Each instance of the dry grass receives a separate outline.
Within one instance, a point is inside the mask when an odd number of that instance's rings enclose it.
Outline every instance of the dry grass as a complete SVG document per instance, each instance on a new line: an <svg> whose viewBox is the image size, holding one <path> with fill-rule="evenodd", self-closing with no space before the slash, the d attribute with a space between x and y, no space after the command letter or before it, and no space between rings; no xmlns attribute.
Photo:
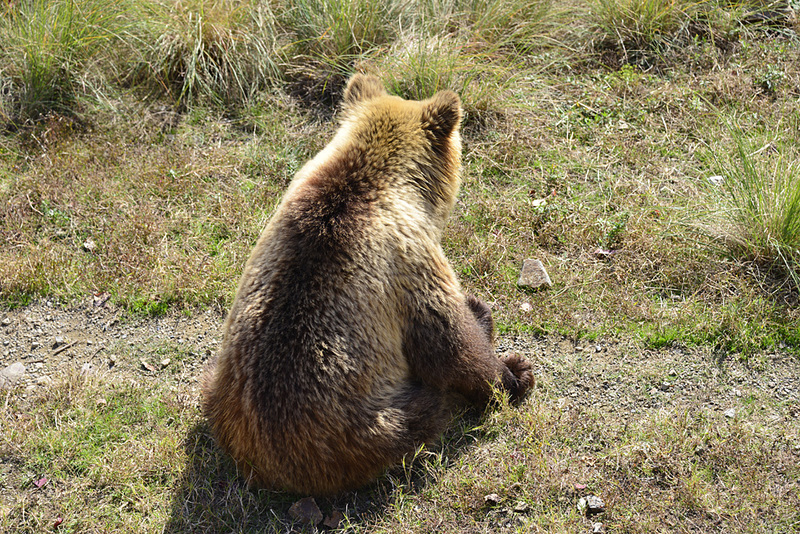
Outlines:
<svg viewBox="0 0 800 534"><path fill-rule="evenodd" d="M731 359L767 375L770 355L800 352L796 243L770 251L723 247L695 229L714 208L707 178L723 173L731 186L743 181L739 168L765 181L728 197L786 199L775 191L796 188L800 48L791 21L781 19L767 25L744 19L762 8L600 1L559 3L429 1L392 18L396 4L327 3L333 11L319 13L310 2L289 11L282 2L166 2L123 34L110 75L71 85L80 109L43 108L20 121L18 81L0 64L3 130L0 144L0 303L15 308L47 295L67 305L92 293L108 293L128 311L154 314L228 304L250 249L295 171L331 137L341 83L354 68L382 74L392 92L418 99L445 88L459 91L465 105L463 188L442 243L466 290L490 302L504 339L562 339L566 347L552 358L528 346L541 384L525 405L459 417L441 448L422 451L413 466L395 469L370 489L320 503L345 514L343 532L577 532L592 528L574 504L583 493L601 493L609 509L601 519L608 532L790 532L798 530L796 399L734 394L735 380L708 390ZM191 388L158 382L123 385L71 376L40 397L3 393L2 440L0 529L32 532L50 528L64 510L64 525L75 531L292 531L286 511L296 496L246 492L226 458L210 441ZM701 395L656 404L663 388L682 388L657 361L674 354L678 377L701 362L712 366L692 384ZM608 359L636 365L592 368L572 352L576 343L629 342ZM543 291L523 291L516 282L523 259L542 259L555 286ZM725 243L750 245L775 234L759 221L715 226L727 231ZM603 10L637 10L651 25L611 16L622 27L601 28ZM162 34L161 49L134 46L153 27ZM755 146L739 159L731 125ZM92 56L81 74L103 72L103 54ZM739 417L725 417L717 403L733 398ZM44 474L52 481L42 490L32 488L29 481ZM630 378L620 397L611 397L617 383ZM348 9L372 9L356 22ZM796 225L798 212L791 207L783 219ZM496 507L483 500L491 492L502 499ZM631 405L606 408L625 397ZM528 511L512 512L519 501Z"/></svg>

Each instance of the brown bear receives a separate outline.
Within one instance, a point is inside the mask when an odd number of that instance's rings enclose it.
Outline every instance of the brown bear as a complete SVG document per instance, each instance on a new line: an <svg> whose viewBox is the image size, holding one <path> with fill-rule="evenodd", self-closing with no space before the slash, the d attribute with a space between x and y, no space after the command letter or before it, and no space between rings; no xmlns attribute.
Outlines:
<svg viewBox="0 0 800 534"><path fill-rule="evenodd" d="M343 122L332 141L297 173L250 256L224 328L222 348L203 385L204 409L218 443L229 452L253 485L312 495L332 494L364 485L422 443L437 439L447 421L449 401L456 394L480 406L488 402L496 385L506 390L514 400L520 398L533 382L530 364L516 355L500 360L493 351L494 324L488 307L476 298L464 295L440 245L441 234L455 201L460 182L460 100L454 92L442 91L425 101L411 101L387 94L378 78L357 74L348 83L344 93Z"/></svg>

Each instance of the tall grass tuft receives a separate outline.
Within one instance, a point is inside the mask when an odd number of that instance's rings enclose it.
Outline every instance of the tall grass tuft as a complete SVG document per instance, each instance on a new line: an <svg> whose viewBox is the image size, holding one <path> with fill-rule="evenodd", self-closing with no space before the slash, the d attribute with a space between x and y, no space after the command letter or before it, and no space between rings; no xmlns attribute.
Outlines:
<svg viewBox="0 0 800 534"><path fill-rule="evenodd" d="M692 7L699 4L693 4L688 0L592 0L590 19L594 31L605 45L617 49L625 62L633 61L642 56L654 53L658 54L662 53L675 43L681 31L685 30Z"/></svg>
<svg viewBox="0 0 800 534"><path fill-rule="evenodd" d="M396 1L376 2L369 0L298 0L284 4L280 22L287 34L289 43L286 49L285 73L290 82L290 92L307 102L331 106L338 101L338 93L350 73L364 60L381 53L396 36L399 13Z"/></svg>
<svg viewBox="0 0 800 534"><path fill-rule="evenodd" d="M141 49L141 65L135 72L138 78L165 93L179 106L190 105L198 100L207 100L216 105L232 107L247 103L259 91L267 87L281 77L278 65L278 43L279 33L270 3L256 0L156 0L146 5L148 14L143 18L145 28L136 39L135 48Z"/></svg>
<svg viewBox="0 0 800 534"><path fill-rule="evenodd" d="M384 57L376 60L377 67L390 92L412 99L421 100L429 97L439 91L446 89L456 91L460 96L467 114L488 110L496 100L497 95L507 87L514 77L501 64L493 64L490 68L485 55L471 50L467 43L452 37L431 37L407 36L397 42Z"/></svg>
<svg viewBox="0 0 800 534"><path fill-rule="evenodd" d="M800 289L800 159L789 157L784 153L767 154L776 149L772 143L757 149L742 137L737 137L735 154L727 159L718 162L718 184L712 192L715 203L715 237L724 244L734 257L771 269L776 269Z"/></svg>
<svg viewBox="0 0 800 534"><path fill-rule="evenodd" d="M375 2L371 0L298 0L289 4L281 20L284 25L291 30L295 54L302 56L310 56L328 63L335 63L343 59L358 57L386 44L394 38L396 29L393 22L397 15L397 6L395 2Z"/></svg>
<svg viewBox="0 0 800 534"><path fill-rule="evenodd" d="M552 0L460 0L458 8L460 18L468 23L471 39L492 47L503 49L511 49L524 52L537 45L541 41L552 7Z"/></svg>
<svg viewBox="0 0 800 534"><path fill-rule="evenodd" d="M88 85L87 70L93 60L106 53L108 41L115 37L120 27L120 15L124 9L120 1L106 0L21 0L7 4L0 20L0 77L4 86L3 98L7 116L2 118L17 121L33 120L52 111L69 114L75 113L78 96Z"/></svg>

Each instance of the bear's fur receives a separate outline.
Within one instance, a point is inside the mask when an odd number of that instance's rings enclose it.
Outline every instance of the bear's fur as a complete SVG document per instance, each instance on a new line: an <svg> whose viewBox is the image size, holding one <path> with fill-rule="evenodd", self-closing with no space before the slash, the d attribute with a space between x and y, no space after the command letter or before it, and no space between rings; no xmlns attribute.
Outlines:
<svg viewBox="0 0 800 534"><path fill-rule="evenodd" d="M501 361L493 350L494 324L488 307L478 299L464 295L439 243L460 184L460 99L446 90L425 101L409 101L387 94L378 78L355 74L344 91L344 121L331 143L298 172L248 260L236 297L225 324L223 344L215 366L203 382L204 410L219 444L229 452L253 485L320 496L358 487L370 481L420 444L436 439L446 424L448 400L454 392L480 406L488 401L496 384L518 399L533 382L529 363L516 355Z"/></svg>

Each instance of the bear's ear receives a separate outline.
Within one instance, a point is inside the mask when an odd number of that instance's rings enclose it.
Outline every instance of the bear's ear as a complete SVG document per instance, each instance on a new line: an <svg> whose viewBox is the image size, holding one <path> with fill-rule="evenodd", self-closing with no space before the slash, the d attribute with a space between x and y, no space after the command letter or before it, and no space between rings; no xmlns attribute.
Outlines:
<svg viewBox="0 0 800 534"><path fill-rule="evenodd" d="M386 94L385 88L379 79L374 76L357 73L349 81L344 92L344 101L346 105L352 105L359 102L363 102Z"/></svg>
<svg viewBox="0 0 800 534"><path fill-rule="evenodd" d="M449 136L453 131L459 127L462 117L461 102L459 96L455 93L451 91L441 91L425 102L422 119L423 127L431 132L438 138L444 138Z"/></svg>

